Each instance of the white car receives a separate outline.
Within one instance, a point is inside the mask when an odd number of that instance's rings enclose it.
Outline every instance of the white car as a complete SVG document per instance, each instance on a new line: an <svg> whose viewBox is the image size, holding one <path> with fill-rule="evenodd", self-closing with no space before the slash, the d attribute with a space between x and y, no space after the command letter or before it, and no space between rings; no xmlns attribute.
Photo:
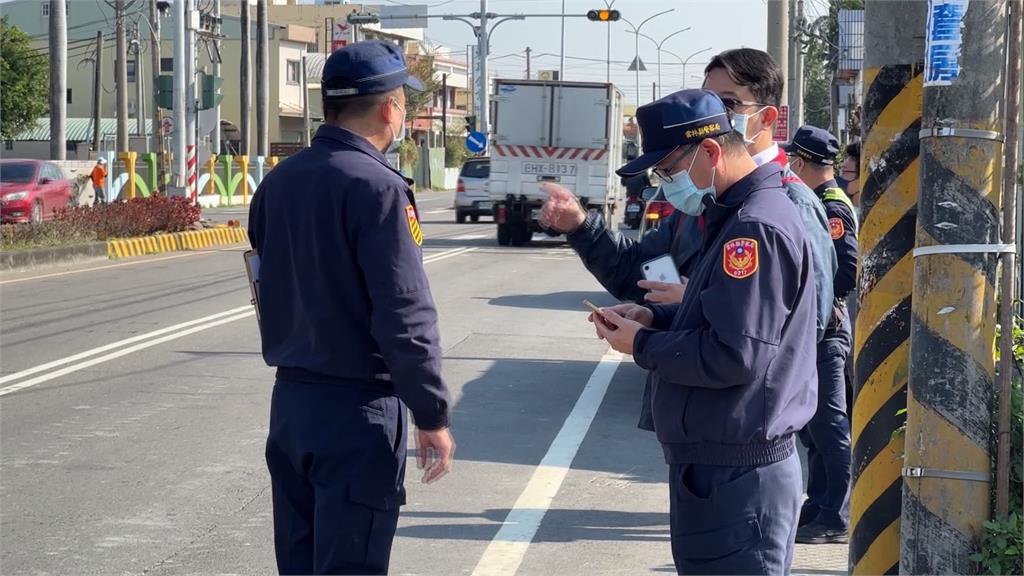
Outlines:
<svg viewBox="0 0 1024 576"><path fill-rule="evenodd" d="M489 216L493 214L493 205L489 195L488 182L490 175L490 159L486 157L474 157L466 159L460 171L455 198L456 221L461 224L466 222L468 216L473 222L478 222L481 215Z"/></svg>

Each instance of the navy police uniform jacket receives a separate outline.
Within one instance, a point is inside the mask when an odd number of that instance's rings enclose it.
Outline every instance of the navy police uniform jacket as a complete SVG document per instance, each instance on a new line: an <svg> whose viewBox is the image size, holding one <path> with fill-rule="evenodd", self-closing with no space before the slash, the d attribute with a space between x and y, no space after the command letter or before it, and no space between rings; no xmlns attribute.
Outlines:
<svg viewBox="0 0 1024 576"><path fill-rule="evenodd" d="M707 197L706 228L699 260L691 274L684 301L679 305L653 306L654 326L638 333L633 347L636 363L654 373L653 409L656 431L669 463L691 463L727 466L756 466L783 460L795 451L793 434L803 428L816 410L816 294L812 250L796 207L787 198L779 165L769 162L734 185L718 201Z"/></svg>
<svg viewBox="0 0 1024 576"><path fill-rule="evenodd" d="M852 202L833 179L816 188L815 192L824 204L830 227L830 233L837 256L838 266L834 282L835 299L844 300L856 286L858 255L858 222Z"/></svg>
<svg viewBox="0 0 1024 576"><path fill-rule="evenodd" d="M437 315L422 262L422 235L413 196L407 181L389 166L381 152L361 136L335 126L321 126L310 147L285 160L266 176L255 194L250 211L249 240L261 258L260 285L261 329L264 357L268 365L278 367L278 378L331 385L349 385L354 381L398 395L409 408L419 428L433 430L448 426L450 398L441 374L441 356Z"/></svg>
<svg viewBox="0 0 1024 576"><path fill-rule="evenodd" d="M688 276L690 264L698 250L701 236L697 218L692 218L677 210L656 229L645 234L639 242L609 228L599 214L591 213L581 228L568 236L569 243L580 256L585 266L610 294L623 301L643 302L646 291L637 286L637 282L643 279L641 264L667 254L671 255L681 275Z"/></svg>

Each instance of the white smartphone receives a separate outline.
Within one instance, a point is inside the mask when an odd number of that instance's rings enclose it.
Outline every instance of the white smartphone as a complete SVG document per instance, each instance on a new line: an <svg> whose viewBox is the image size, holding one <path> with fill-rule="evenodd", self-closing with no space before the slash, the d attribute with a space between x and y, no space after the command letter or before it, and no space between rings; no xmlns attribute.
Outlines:
<svg viewBox="0 0 1024 576"><path fill-rule="evenodd" d="M651 281L679 284L684 284L680 276L671 255L663 255L663 256L653 259L642 264L642 272L645 279Z"/></svg>

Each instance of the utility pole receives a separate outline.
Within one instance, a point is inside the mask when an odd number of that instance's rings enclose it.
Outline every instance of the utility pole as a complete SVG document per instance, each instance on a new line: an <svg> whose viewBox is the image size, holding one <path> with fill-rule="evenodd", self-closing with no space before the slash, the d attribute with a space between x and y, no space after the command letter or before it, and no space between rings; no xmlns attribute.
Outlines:
<svg viewBox="0 0 1024 576"><path fill-rule="evenodd" d="M186 170L185 186L186 190L186 197L192 199L198 192L195 186L197 179L198 112L197 99L196 72L196 29L194 25L199 21L196 12L196 0L183 0L188 16L185 26L185 57L184 62L185 78L187 89L185 95L187 102L183 108L186 144L184 161Z"/></svg>
<svg viewBox="0 0 1024 576"><path fill-rule="evenodd" d="M188 78L187 71L191 68L186 61L186 56L188 52L186 48L186 15L188 11L185 1L172 2L174 27L173 39L174 53L173 84L174 99L173 103L174 117L176 121L176 127L173 133L173 186L183 195L185 194L186 178L186 154L188 126L186 122L189 107L187 103Z"/></svg>
<svg viewBox="0 0 1024 576"><path fill-rule="evenodd" d="M265 158L269 155L269 129L268 106L269 76L269 48L268 43L269 29L267 0L257 0L257 51L256 58L257 80L257 154Z"/></svg>
<svg viewBox="0 0 1024 576"><path fill-rule="evenodd" d="M102 136L102 95L103 91L102 87L103 67L103 33L101 29L96 32L96 43L94 69L93 96L93 134L92 147L94 152L99 153Z"/></svg>
<svg viewBox="0 0 1024 576"><path fill-rule="evenodd" d="M1020 190L1016 190L1015 170L1009 168L1017 165L1021 116L1021 56L1022 24L1024 20L1024 1L1012 0L1009 4L1010 29L1007 44L1008 53L1007 88L1007 112L1003 191L1003 245L1016 246L1015 232L1019 224L1016 220ZM1010 474L1012 375L1014 370L1012 349L1013 343L1011 331L1007 330L1001 334L1000 351L997 444L996 518L1004 521L1008 513L1010 490L1009 484ZM1015 262L1020 256L1010 252L1002 254L1002 266L1000 324L1007 327L1013 324L1013 303L1022 293L1014 294L1014 277L1019 274Z"/></svg>
<svg viewBox="0 0 1024 576"><path fill-rule="evenodd" d="M310 115L307 73L307 57L304 53L301 60L301 78L304 128L303 141L305 147L311 146L311 132L312 128Z"/></svg>
<svg viewBox="0 0 1024 576"><path fill-rule="evenodd" d="M486 134L490 133L489 73L488 68L489 46L487 0L480 0L480 21L478 27L478 51L479 87L480 95L479 99L480 107L477 113L480 131Z"/></svg>
<svg viewBox="0 0 1024 576"><path fill-rule="evenodd" d="M790 85L790 109L789 114L790 140L795 134L797 129L804 124L804 89L805 77L802 35L804 26L804 0L795 0L795 18L792 22L792 31L790 50L792 65L790 76L793 80Z"/></svg>
<svg viewBox="0 0 1024 576"><path fill-rule="evenodd" d="M789 21L789 0L767 0L767 20L768 24L767 35L767 42L768 52L780 68L784 79L789 79L789 34L790 30ZM781 99L782 103L788 105L789 101L789 81L784 87Z"/></svg>
<svg viewBox="0 0 1024 576"><path fill-rule="evenodd" d="M448 120L448 74L444 73L442 76L442 146L447 154L448 149L447 144Z"/></svg>
<svg viewBox="0 0 1024 576"><path fill-rule="evenodd" d="M142 43L141 33L138 22L136 22L132 32L131 49L135 61L136 105L136 135L144 138L146 133L144 120L145 116L145 108L143 98L143 82ZM146 141L146 148L148 153L148 138Z"/></svg>
<svg viewBox="0 0 1024 576"><path fill-rule="evenodd" d="M213 123L214 125L211 137L211 154L218 155L221 153L221 103L215 103L213 110ZM213 60L212 65L212 73L215 78L221 78L220 40L212 40L215 44L216 48L214 52L216 56ZM217 22L213 31L218 37L221 32L220 18L222 13L221 6L221 0L214 0L213 11L213 15ZM306 98L304 95L304 102Z"/></svg>
<svg viewBox="0 0 1024 576"><path fill-rule="evenodd" d="M117 152L127 152L129 148L127 78L127 42L125 24L125 0L115 0L116 53L115 73L116 85L117 131Z"/></svg>
<svg viewBox="0 0 1024 576"><path fill-rule="evenodd" d="M240 16L241 31L240 92L240 138L239 151L240 155L245 156L249 155L251 138L250 131L252 86L250 65L252 60L251 55L251 19L249 2L246 0L242 2Z"/></svg>
<svg viewBox="0 0 1024 576"><path fill-rule="evenodd" d="M565 81L565 74L564 76L565 69L565 8L566 1L562 0L561 5L561 39L560 58L559 81Z"/></svg>
<svg viewBox="0 0 1024 576"><path fill-rule="evenodd" d="M164 139L162 134L161 115L156 98L158 80L161 73L161 17L157 4L157 0L150 0L149 7L151 38L150 48L151 58L151 72L153 99L152 130L153 136L152 149L159 152L158 173L162 173L165 154L163 143ZM162 177L158 176L158 183L162 187L164 182Z"/></svg>
<svg viewBox="0 0 1024 576"><path fill-rule="evenodd" d="M49 0L50 19L49 24L50 77L49 81L50 93L50 157L54 160L66 160L66 152L67 79L66 75L67 53L67 35L66 0Z"/></svg>
<svg viewBox="0 0 1024 576"><path fill-rule="evenodd" d="M999 226L1005 108L1007 0L991 0L972 4L961 16L932 14L930 38L941 28L943 44L952 41L953 54L960 53L956 67L946 67L925 53L926 69L920 142L920 196L918 207L912 314L902 508L900 574L968 573L974 568L970 556L990 514L991 483L992 409L995 398L995 365L992 350L996 326L995 279L1002 247ZM957 77L950 78L957 69L964 71Z"/></svg>
<svg viewBox="0 0 1024 576"><path fill-rule="evenodd" d="M525 51L526 55L526 79L528 80L532 78L531 67L531 58L532 48L528 46Z"/></svg>
<svg viewBox="0 0 1024 576"><path fill-rule="evenodd" d="M905 418L899 412L906 407L907 371L913 283L913 257L917 195L920 187L918 166L922 97L921 63L929 4L918 0L866 2L865 27L863 150L860 169L862 176L860 244L861 266L858 291L860 305L855 328L855 406L852 423L853 453L849 563L853 576L897 573L900 557L900 519L904 436L897 433Z"/></svg>

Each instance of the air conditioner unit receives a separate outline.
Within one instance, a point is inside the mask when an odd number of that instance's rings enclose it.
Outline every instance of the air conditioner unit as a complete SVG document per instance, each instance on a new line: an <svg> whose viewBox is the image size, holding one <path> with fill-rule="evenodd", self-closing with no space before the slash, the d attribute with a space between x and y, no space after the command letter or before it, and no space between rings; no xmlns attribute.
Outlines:
<svg viewBox="0 0 1024 576"><path fill-rule="evenodd" d="M559 81L559 71L555 70L541 70L538 74L538 79L544 81Z"/></svg>

